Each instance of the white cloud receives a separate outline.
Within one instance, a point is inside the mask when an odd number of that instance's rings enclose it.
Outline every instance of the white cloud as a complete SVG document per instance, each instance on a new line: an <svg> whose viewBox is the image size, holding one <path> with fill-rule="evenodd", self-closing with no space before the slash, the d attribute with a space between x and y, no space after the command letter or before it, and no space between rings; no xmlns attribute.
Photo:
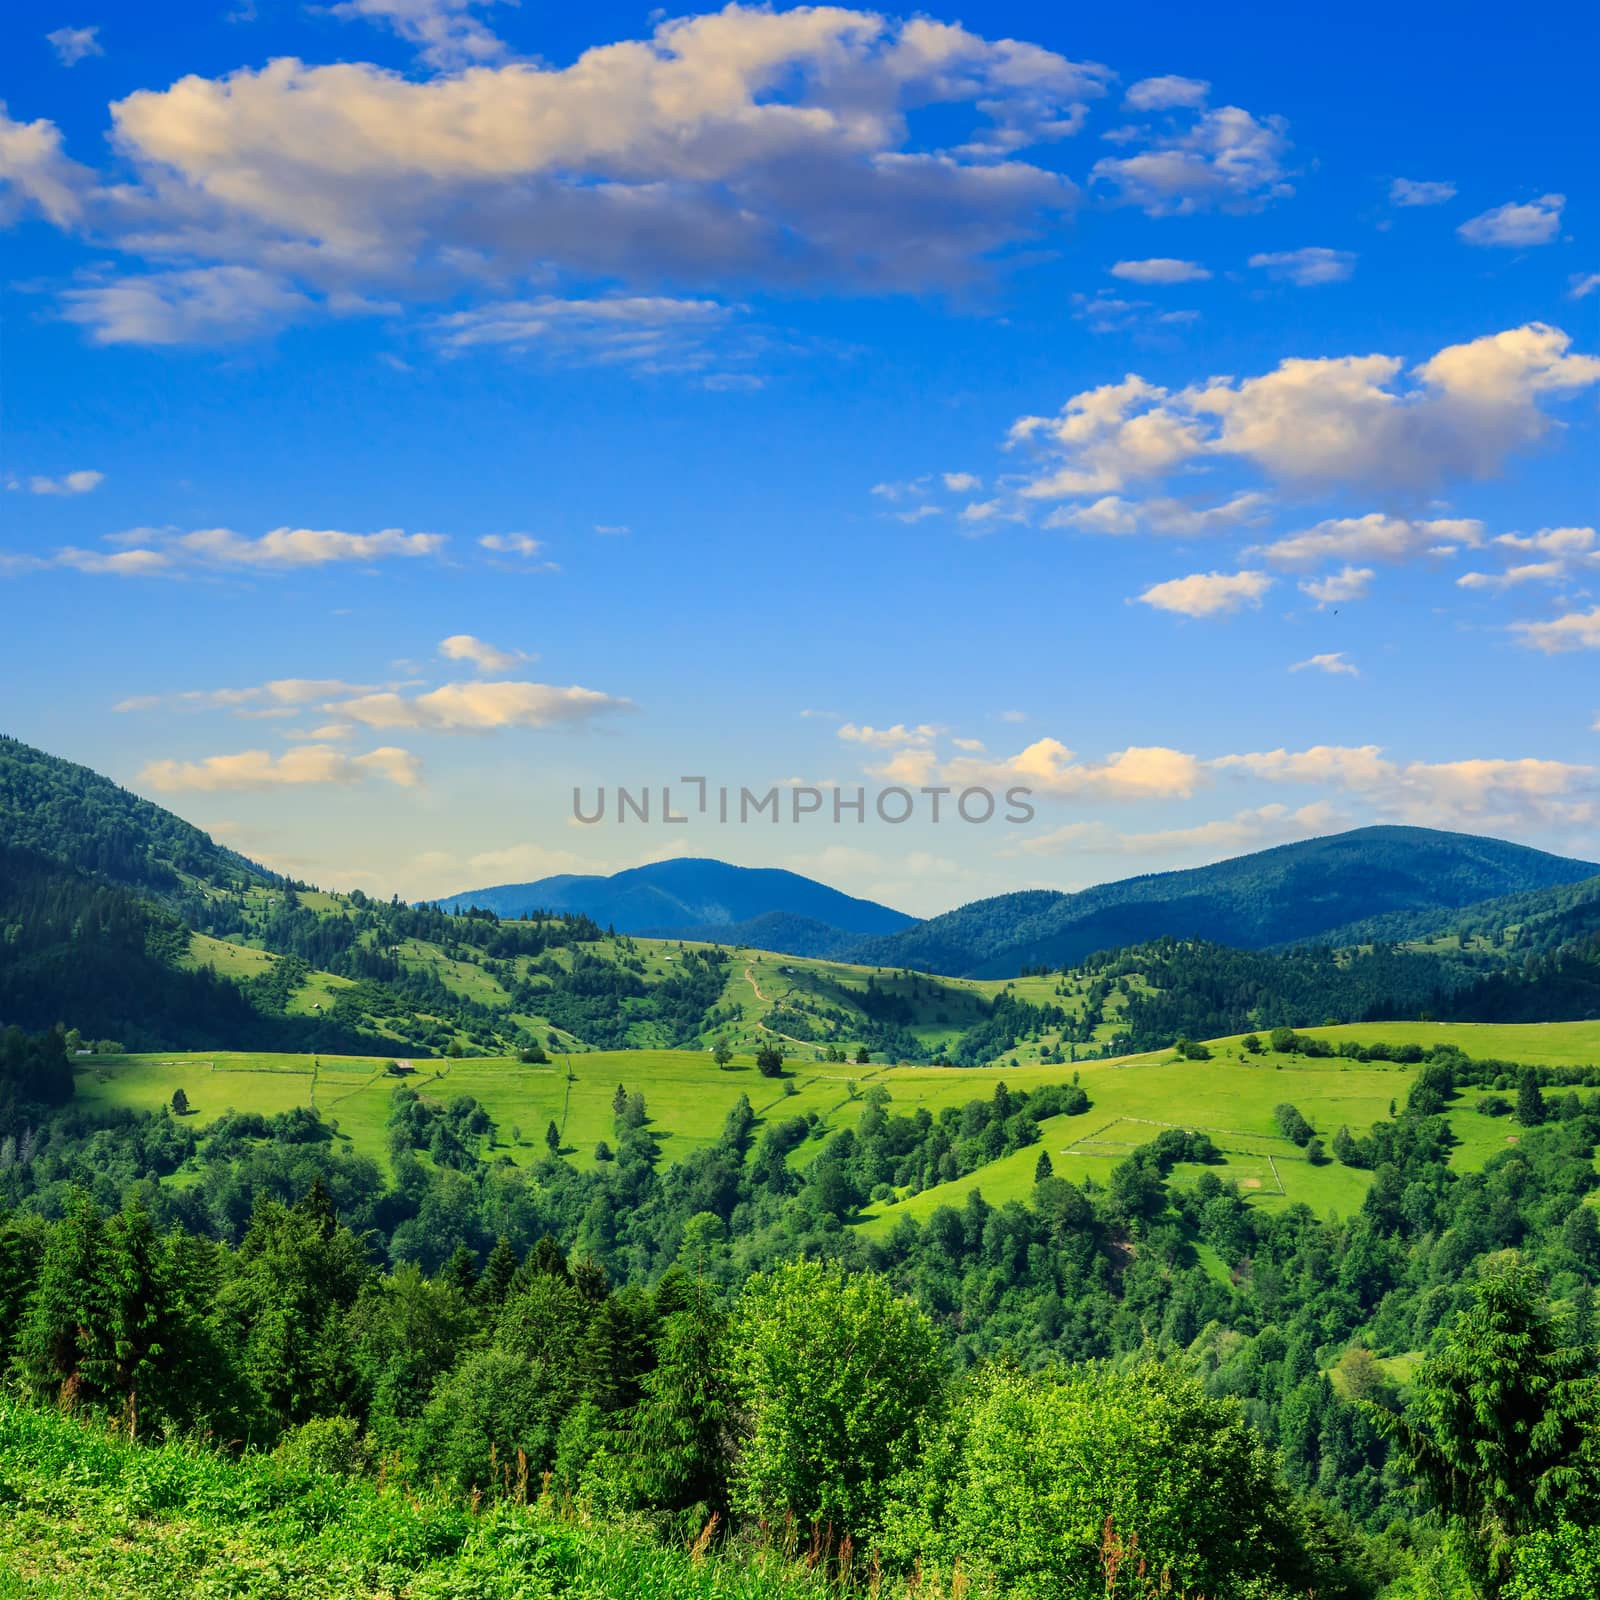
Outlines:
<svg viewBox="0 0 1600 1600"><path fill-rule="evenodd" d="M35 475L26 480L27 491L35 495L58 496L75 496L92 492L105 481L105 474L95 470L75 470L57 477ZM22 487L13 481L8 487Z"/></svg>
<svg viewBox="0 0 1600 1600"><path fill-rule="evenodd" d="M1422 521L1373 513L1359 517L1331 519L1263 546L1258 553L1275 566L1304 569L1330 561L1374 560L1398 563L1445 548L1475 547L1483 543L1483 525L1474 519L1437 519Z"/></svg>
<svg viewBox="0 0 1600 1600"><path fill-rule="evenodd" d="M1569 280L1569 298L1579 300L1600 289L1600 271L1584 274L1574 274Z"/></svg>
<svg viewBox="0 0 1600 1600"><path fill-rule="evenodd" d="M63 151L59 129L44 118L21 124L8 116L0 102L0 225L30 207L60 228L79 226L85 211L85 195L94 185L94 175L86 168L70 160Z"/></svg>
<svg viewBox="0 0 1600 1600"><path fill-rule="evenodd" d="M494 303L433 318L426 327L442 349L456 354L473 348L496 347L515 352L535 351L552 359L602 365L618 365L653 373L700 372L715 360L746 358L756 346L730 351L720 349L712 342L737 314L737 309L706 299L614 295L587 299L564 299L548 295L531 300Z"/></svg>
<svg viewBox="0 0 1600 1600"><path fill-rule="evenodd" d="M381 729L423 729L444 732L478 732L510 727L532 729L564 725L581 725L610 713L631 709L631 702L575 685L564 687L521 681L482 681L451 684L413 695L390 691L330 702L324 709L341 719Z"/></svg>
<svg viewBox="0 0 1600 1600"><path fill-rule="evenodd" d="M0 572L20 573L62 568L89 574L130 577L175 576L198 569L269 571L302 570L349 562L373 563L392 558L415 559L439 554L447 542L446 536L429 533L407 534L395 528L372 534L354 534L341 531L281 528L251 539L225 527L181 533L163 529L139 529L108 537L107 543L124 546L112 553L67 546L46 555L13 556L0 564Z"/></svg>
<svg viewBox="0 0 1600 1600"><path fill-rule="evenodd" d="M1323 247L1305 247L1290 251L1258 253L1251 256L1248 263L1251 267L1266 270L1273 278L1302 287L1316 286L1348 280L1353 274L1357 258L1354 252Z"/></svg>
<svg viewBox="0 0 1600 1600"><path fill-rule="evenodd" d="M1465 242L1480 246L1521 247L1546 244L1554 240L1559 232L1565 195L1551 193L1527 203L1511 202L1481 214L1462 224L1456 231Z"/></svg>
<svg viewBox="0 0 1600 1600"><path fill-rule="evenodd" d="M926 742L936 737L942 731L937 725L923 724L911 726L899 724L884 728L846 723L837 730L837 737L844 741L866 745L877 748L891 748L905 744Z"/></svg>
<svg viewBox="0 0 1600 1600"><path fill-rule="evenodd" d="M544 542L525 533L513 533L484 535L478 539L478 546L494 554L518 557L527 562L534 562L544 549ZM560 568L554 561L544 560L536 563L532 569L516 569L546 572L558 572ZM499 563L510 567L512 563Z"/></svg>
<svg viewBox="0 0 1600 1600"><path fill-rule="evenodd" d="M1531 535L1511 534L1500 535L1494 541L1494 545L1521 552L1537 552L1566 558L1587 556L1596 551L1597 537L1595 528L1575 526L1543 529Z"/></svg>
<svg viewBox="0 0 1600 1600"><path fill-rule="evenodd" d="M439 645L439 655L448 660L470 662L479 672L504 672L530 658L523 652L500 649L470 634L457 634L445 638Z"/></svg>
<svg viewBox="0 0 1600 1600"><path fill-rule="evenodd" d="M1337 605L1365 597L1376 574L1372 568L1363 568L1347 565L1339 572L1331 574L1321 579L1300 581L1299 588L1321 606Z"/></svg>
<svg viewBox="0 0 1600 1600"><path fill-rule="evenodd" d="M1156 257L1147 259L1118 261L1109 269L1112 276L1144 285L1166 285L1210 280L1212 273L1199 263L1177 258Z"/></svg>
<svg viewBox="0 0 1600 1600"><path fill-rule="evenodd" d="M421 59L432 66L447 69L496 61L506 53L506 46L493 32L471 14L473 10L494 0L342 0L329 8L330 14L346 20L364 20L389 26L407 42L417 45Z"/></svg>
<svg viewBox="0 0 1600 1600"><path fill-rule="evenodd" d="M1447 181L1426 181L1395 177L1391 183L1389 193L1390 203L1398 207L1421 207L1438 205L1447 202L1456 195L1457 189L1454 183Z"/></svg>
<svg viewBox="0 0 1600 1600"><path fill-rule="evenodd" d="M1552 655L1583 649L1600 649L1600 605L1585 612L1572 612L1549 621L1516 623L1511 626L1526 646Z"/></svg>
<svg viewBox="0 0 1600 1600"><path fill-rule="evenodd" d="M408 534L397 528L368 534L283 527L252 539L226 528L199 530L173 538L170 548L173 553L210 564L288 570L351 562L370 562L393 558L414 559L438 554L447 541L444 535L428 533Z"/></svg>
<svg viewBox="0 0 1600 1600"><path fill-rule="evenodd" d="M63 295L63 317L88 329L92 342L103 345L130 344L169 346L239 342L261 336L313 311L314 301L278 277L248 265L217 265L118 277L66 291Z"/></svg>
<svg viewBox="0 0 1600 1600"><path fill-rule="evenodd" d="M1245 606L1259 606L1262 597L1275 581L1263 571L1243 570L1232 574L1217 572L1195 574L1153 585L1137 597L1139 601L1154 608L1194 618L1201 618L1233 613Z"/></svg>
<svg viewBox="0 0 1600 1600"><path fill-rule="evenodd" d="M1477 758L1443 763L1398 763L1387 758L1379 745L1355 747L1317 746L1293 753L1285 749L1221 757L1209 762L1210 768L1268 781L1331 788L1361 795L1384 816L1430 826L1470 825L1488 829L1513 828L1529 824L1568 825L1593 821L1596 772L1592 767L1538 759Z"/></svg>
<svg viewBox="0 0 1600 1600"><path fill-rule="evenodd" d="M1381 355L1288 359L1260 377L1220 377L1174 392L1135 375L1072 396L1056 416L1024 416L1009 429L1009 445L1032 447L1040 458L1019 491L1027 499L1095 498L1207 462L1245 462L1272 480L1297 487L1332 485L1348 491L1431 491L1456 478L1489 478L1515 452L1537 444L1555 424L1546 408L1554 400L1600 383L1600 358L1570 352L1570 337L1558 328L1534 323L1442 349L1408 371L1400 357Z"/></svg>
<svg viewBox="0 0 1600 1600"><path fill-rule="evenodd" d="M1289 672L1296 673L1307 670L1315 670L1331 675L1342 675L1359 676L1359 669L1346 659L1343 652L1330 652L1316 655L1290 665Z"/></svg>
<svg viewBox="0 0 1600 1600"><path fill-rule="evenodd" d="M115 179L66 160L54 125L0 123L0 171L20 198L145 260L186 262L185 267L83 289L68 309L106 341L223 339L338 307L355 283L435 304L487 283L584 279L628 290L737 281L785 288L829 284L879 291L961 286L1057 221L1078 202L1076 186L1052 166L1025 157L1073 135L1113 75L1019 39L986 39L959 25L834 7L740 8L660 21L648 37L598 45L565 66L508 58L465 0L343 0L338 14L380 20L417 44L434 72L406 75L361 60L313 64L287 57L211 79L196 73L112 104ZM1227 158L1213 137L1195 158L1221 171ZM963 143L930 136L959 120Z"/></svg>
<svg viewBox="0 0 1600 1600"><path fill-rule="evenodd" d="M940 769L940 779L953 785L1022 785L1052 798L1093 800L1186 799L1208 781L1204 764L1190 754L1164 747L1132 747L1110 754L1100 761L1081 761L1075 752L1055 738L1042 738L1007 759L987 759L971 756L954 759Z"/></svg>
<svg viewBox="0 0 1600 1600"><path fill-rule="evenodd" d="M1279 116L1259 119L1239 107L1227 106L1204 112L1184 131L1147 134L1148 148L1130 157L1104 157L1093 165L1092 179L1115 185L1123 202L1136 205L1152 216L1188 214L1213 208L1238 211L1258 209L1270 200L1293 193L1284 163L1288 152L1287 125Z"/></svg>
<svg viewBox="0 0 1600 1600"><path fill-rule="evenodd" d="M1456 580L1458 587L1499 592L1533 582L1558 582L1568 575L1568 567L1563 560L1552 560L1542 562L1514 565L1497 574L1492 574L1474 571L1463 574Z"/></svg>
<svg viewBox="0 0 1600 1600"><path fill-rule="evenodd" d="M1195 505L1170 497L1157 497L1141 501L1131 501L1111 494L1086 505L1058 508L1045 518L1045 527L1073 527L1092 533L1125 536L1143 531L1175 537L1194 538L1229 532L1261 520L1270 503L1265 495L1248 491L1214 506Z"/></svg>
<svg viewBox="0 0 1600 1600"><path fill-rule="evenodd" d="M1131 85L1125 95L1124 104L1128 109L1142 112L1178 108L1199 108L1205 105L1211 86L1209 82L1173 75L1167 75L1143 79Z"/></svg>
<svg viewBox="0 0 1600 1600"><path fill-rule="evenodd" d="M113 709L121 713L148 711L163 708L198 711L220 709L231 710L244 714L250 710L286 708L290 710L337 696L372 693L372 686L349 683L338 679L288 678L250 687L206 690L187 690L165 695L130 697L116 703Z"/></svg>
<svg viewBox="0 0 1600 1600"><path fill-rule="evenodd" d="M75 27L62 26L46 34L46 40L52 47L62 65L68 67L74 66L86 58L105 55L104 49L98 38L99 26Z"/></svg>
<svg viewBox="0 0 1600 1600"><path fill-rule="evenodd" d="M941 475L943 484L946 490L953 493L968 493L979 489L983 486L981 478L974 474L966 472L946 472Z"/></svg>
<svg viewBox="0 0 1600 1600"><path fill-rule="evenodd" d="M288 787L354 784L377 778L409 789L421 784L421 764L415 756L401 748L385 746L355 757L323 743L296 747L276 757L261 749L214 756L197 761L161 760L146 765L136 779L162 793L185 791L252 791Z"/></svg>

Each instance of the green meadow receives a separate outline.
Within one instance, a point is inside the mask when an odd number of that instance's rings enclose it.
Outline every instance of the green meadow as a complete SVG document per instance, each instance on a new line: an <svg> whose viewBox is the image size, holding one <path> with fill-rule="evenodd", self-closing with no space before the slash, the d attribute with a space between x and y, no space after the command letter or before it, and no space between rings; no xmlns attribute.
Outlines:
<svg viewBox="0 0 1600 1600"><path fill-rule="evenodd" d="M1326 1142L1342 1124L1361 1132L1405 1099L1413 1069L1393 1063L1246 1052L1237 1037L1212 1041L1213 1060L1194 1062L1164 1052L1065 1066L955 1068L790 1061L781 1079L761 1077L746 1054L720 1069L706 1050L587 1051L529 1066L507 1057L409 1062L411 1072L396 1079L386 1058L198 1052L84 1058L77 1071L77 1100L83 1107L158 1109L180 1088L201 1127L229 1111L277 1112L313 1107L341 1141L387 1165L386 1124L394 1091L403 1083L425 1096L475 1098L495 1121L494 1153L528 1166L546 1155L545 1130L554 1122L565 1158L582 1168L594 1164L597 1144L615 1141L613 1101L617 1088L644 1094L651 1126L669 1163L716 1139L730 1109L745 1094L760 1118L809 1116L827 1133L850 1127L860 1117L867 1088L882 1086L896 1112L939 1111L990 1095L1001 1080L1016 1091L1075 1079L1091 1097L1088 1113L1041 1123L1041 1142L949 1183L871 1206L860 1224L869 1232L885 1230L901 1214L923 1219L941 1204L960 1205L975 1188L993 1205L1028 1196L1041 1149L1061 1177L1104 1184L1117 1163L1168 1126L1204 1129L1224 1155L1221 1173L1262 1204L1305 1203L1321 1214L1358 1206L1370 1175L1332 1161L1315 1165L1277 1129L1273 1108L1286 1101L1298 1107ZM1368 1023L1308 1030L1335 1042L1456 1043L1470 1055L1557 1066L1583 1066L1600 1059L1600 1022L1520 1025ZM1466 1090L1449 1113L1460 1143L1453 1160L1463 1170L1475 1169L1519 1137L1513 1123L1475 1111L1484 1091ZM823 1146L813 1138L790 1156L804 1166ZM1179 1167L1175 1182L1193 1181L1199 1169Z"/></svg>

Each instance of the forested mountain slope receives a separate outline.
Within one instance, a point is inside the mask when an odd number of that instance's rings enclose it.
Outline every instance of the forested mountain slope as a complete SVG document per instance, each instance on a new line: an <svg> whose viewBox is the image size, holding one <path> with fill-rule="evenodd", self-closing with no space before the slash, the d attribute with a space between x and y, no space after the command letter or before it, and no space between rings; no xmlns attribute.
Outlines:
<svg viewBox="0 0 1600 1600"><path fill-rule="evenodd" d="M1137 877L1068 894L1033 891L978 901L885 939L866 940L852 952L853 959L958 975L1004 976L1034 965L1067 966L1095 952L1161 937L1198 938L1251 950L1313 941L1346 942L1341 933L1356 922L1392 913L1452 910L1500 896L1568 884L1594 876L1597 867L1497 839L1386 825L1278 847L1196 869Z"/></svg>

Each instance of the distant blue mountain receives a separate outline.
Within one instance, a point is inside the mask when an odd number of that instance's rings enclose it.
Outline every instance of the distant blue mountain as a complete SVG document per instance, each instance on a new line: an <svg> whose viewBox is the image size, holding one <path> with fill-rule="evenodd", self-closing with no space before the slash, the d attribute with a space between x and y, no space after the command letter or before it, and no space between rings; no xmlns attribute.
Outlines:
<svg viewBox="0 0 1600 1600"><path fill-rule="evenodd" d="M485 909L509 919L539 910L587 915L602 926L633 935L684 937L734 943L755 943L796 954L831 955L853 940L888 935L912 926L916 919L875 902L853 897L791 871L771 868L746 868L711 859L677 858L604 876L563 874L528 883L493 886L449 896L437 902L447 910Z"/></svg>

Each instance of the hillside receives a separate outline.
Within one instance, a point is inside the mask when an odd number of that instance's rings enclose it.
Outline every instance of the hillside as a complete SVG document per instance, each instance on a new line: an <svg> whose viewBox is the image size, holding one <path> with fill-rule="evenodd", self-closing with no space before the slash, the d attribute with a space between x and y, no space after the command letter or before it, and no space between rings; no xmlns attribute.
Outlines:
<svg viewBox="0 0 1600 1600"><path fill-rule="evenodd" d="M268 883L274 876L242 856L215 843L207 834L162 808L144 800L90 769L50 755L0 734L0 841L118 884L167 895L177 895L193 880L232 885Z"/></svg>
<svg viewBox="0 0 1600 1600"><path fill-rule="evenodd" d="M715 938L726 943L753 943L798 954L829 954L843 936L889 935L912 925L915 919L877 903L846 894L798 874L781 869L740 867L712 859L677 858L622 871L609 876L565 874L522 884L502 885L455 894L437 902L446 910L487 909L506 919L542 911L581 915L621 933L661 937ZM795 941L771 944L773 938Z"/></svg>
<svg viewBox="0 0 1600 1600"><path fill-rule="evenodd" d="M1498 840L1410 827L1374 827L1278 847L1196 869L1140 876L1068 894L1035 890L978 901L890 936L864 941L851 952L854 960L963 976L996 977L1038 966L1069 967L1095 952L1164 937L1202 939L1249 950L1315 941L1344 943L1353 924L1397 913L1450 911L1495 898L1574 883L1595 876L1597 866Z"/></svg>

